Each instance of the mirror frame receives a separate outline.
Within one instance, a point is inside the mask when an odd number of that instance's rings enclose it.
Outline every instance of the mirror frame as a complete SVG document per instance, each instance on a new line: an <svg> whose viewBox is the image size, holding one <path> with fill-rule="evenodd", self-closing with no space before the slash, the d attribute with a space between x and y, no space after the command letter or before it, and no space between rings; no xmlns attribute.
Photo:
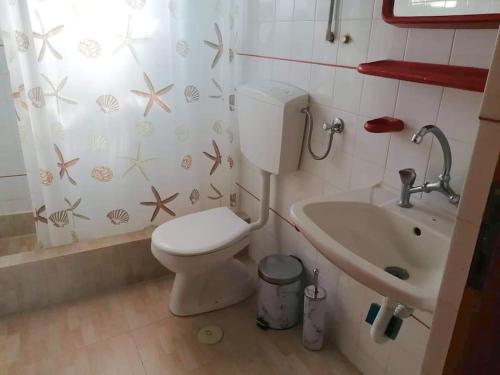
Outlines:
<svg viewBox="0 0 500 375"><path fill-rule="evenodd" d="M472 28L495 29L499 27L500 23L500 13L464 15L438 16L421 16L401 17L395 16L393 11L395 0L383 0L382 11L383 20L388 23L400 27L427 28L448 28L452 29L459 28Z"/></svg>

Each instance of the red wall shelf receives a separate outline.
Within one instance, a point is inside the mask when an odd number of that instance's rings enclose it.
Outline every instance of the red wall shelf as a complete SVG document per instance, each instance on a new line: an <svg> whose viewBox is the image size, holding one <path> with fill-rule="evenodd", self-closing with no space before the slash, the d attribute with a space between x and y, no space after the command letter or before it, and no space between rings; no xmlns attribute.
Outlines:
<svg viewBox="0 0 500 375"><path fill-rule="evenodd" d="M479 92L483 92L485 87L488 74L488 69L435 64L422 63L390 60L383 60L373 62L360 64L357 69L359 73L370 75L428 84Z"/></svg>

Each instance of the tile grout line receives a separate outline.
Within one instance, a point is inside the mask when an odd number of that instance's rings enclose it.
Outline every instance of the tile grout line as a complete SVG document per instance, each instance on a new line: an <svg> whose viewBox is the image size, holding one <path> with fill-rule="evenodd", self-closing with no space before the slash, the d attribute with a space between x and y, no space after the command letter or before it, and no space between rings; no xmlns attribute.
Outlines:
<svg viewBox="0 0 500 375"><path fill-rule="evenodd" d="M282 61L294 62L299 63L324 66L335 68L342 68L354 70L357 70L357 67L345 65L318 62L307 60L302 60L289 58L269 56L265 55L245 53L243 52L238 52L237 55L247 57L251 57L263 59Z"/></svg>
<svg viewBox="0 0 500 375"><path fill-rule="evenodd" d="M140 351L138 347L135 339L132 334L132 332L136 330L135 328L134 330L130 330L129 333L131 339L138 356L141 363L142 368L145 375L148 375L148 370L147 372L146 367L142 356ZM152 323L145 325L147 326L141 327L143 328L155 323L159 323L157 322L150 322Z"/></svg>

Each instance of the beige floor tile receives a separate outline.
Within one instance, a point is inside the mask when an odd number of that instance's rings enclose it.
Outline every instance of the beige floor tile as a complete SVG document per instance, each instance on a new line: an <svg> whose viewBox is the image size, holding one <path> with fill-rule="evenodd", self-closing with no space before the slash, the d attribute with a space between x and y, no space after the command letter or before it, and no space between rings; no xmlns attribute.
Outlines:
<svg viewBox="0 0 500 375"><path fill-rule="evenodd" d="M107 340L101 341L85 347L85 353L87 357L91 373L97 375L146 375L137 350L131 336L127 333Z"/></svg>
<svg viewBox="0 0 500 375"><path fill-rule="evenodd" d="M166 278L156 283L142 283L122 290L119 294L119 298L124 310L128 325L130 329L136 329L171 316L168 306L172 278Z"/></svg>
<svg viewBox="0 0 500 375"><path fill-rule="evenodd" d="M64 350L64 351L47 356L36 362L30 363L19 361L9 366L2 368L0 364L0 373L3 375L92 375L86 355L83 351L73 350Z"/></svg>
<svg viewBox="0 0 500 375"><path fill-rule="evenodd" d="M329 345L319 352L308 351L301 345L301 327L296 327L287 331L260 330L255 325L255 297L232 307L193 317L175 317L168 311L168 301L172 278L163 278L128 287L118 291L71 303L62 304L48 309L16 315L0 320L0 375L208 375L310 375L350 375L359 373L342 355ZM199 329L212 324L222 326L225 338L219 343L211 346L198 343L196 336Z"/></svg>

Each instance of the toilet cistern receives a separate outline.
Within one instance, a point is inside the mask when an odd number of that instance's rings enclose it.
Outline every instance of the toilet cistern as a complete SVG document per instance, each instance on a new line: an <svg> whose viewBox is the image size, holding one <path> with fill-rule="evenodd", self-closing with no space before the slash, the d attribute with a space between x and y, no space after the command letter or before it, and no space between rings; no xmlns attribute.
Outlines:
<svg viewBox="0 0 500 375"><path fill-rule="evenodd" d="M413 135L412 140L413 143L420 144L427 133L433 134L437 139L442 149L444 162L442 173L438 176L438 181L432 182L426 182L419 186L413 186L416 179L416 173L414 169L410 168L400 170L399 172L402 184L401 197L398 205L404 208L408 208L412 207L410 200L411 195L419 192L429 193L433 191L437 191L445 195L450 203L457 206L460 200L460 195L456 194L450 185L450 174L452 163L452 157L449 143L444 133L437 127L433 125L426 125Z"/></svg>

